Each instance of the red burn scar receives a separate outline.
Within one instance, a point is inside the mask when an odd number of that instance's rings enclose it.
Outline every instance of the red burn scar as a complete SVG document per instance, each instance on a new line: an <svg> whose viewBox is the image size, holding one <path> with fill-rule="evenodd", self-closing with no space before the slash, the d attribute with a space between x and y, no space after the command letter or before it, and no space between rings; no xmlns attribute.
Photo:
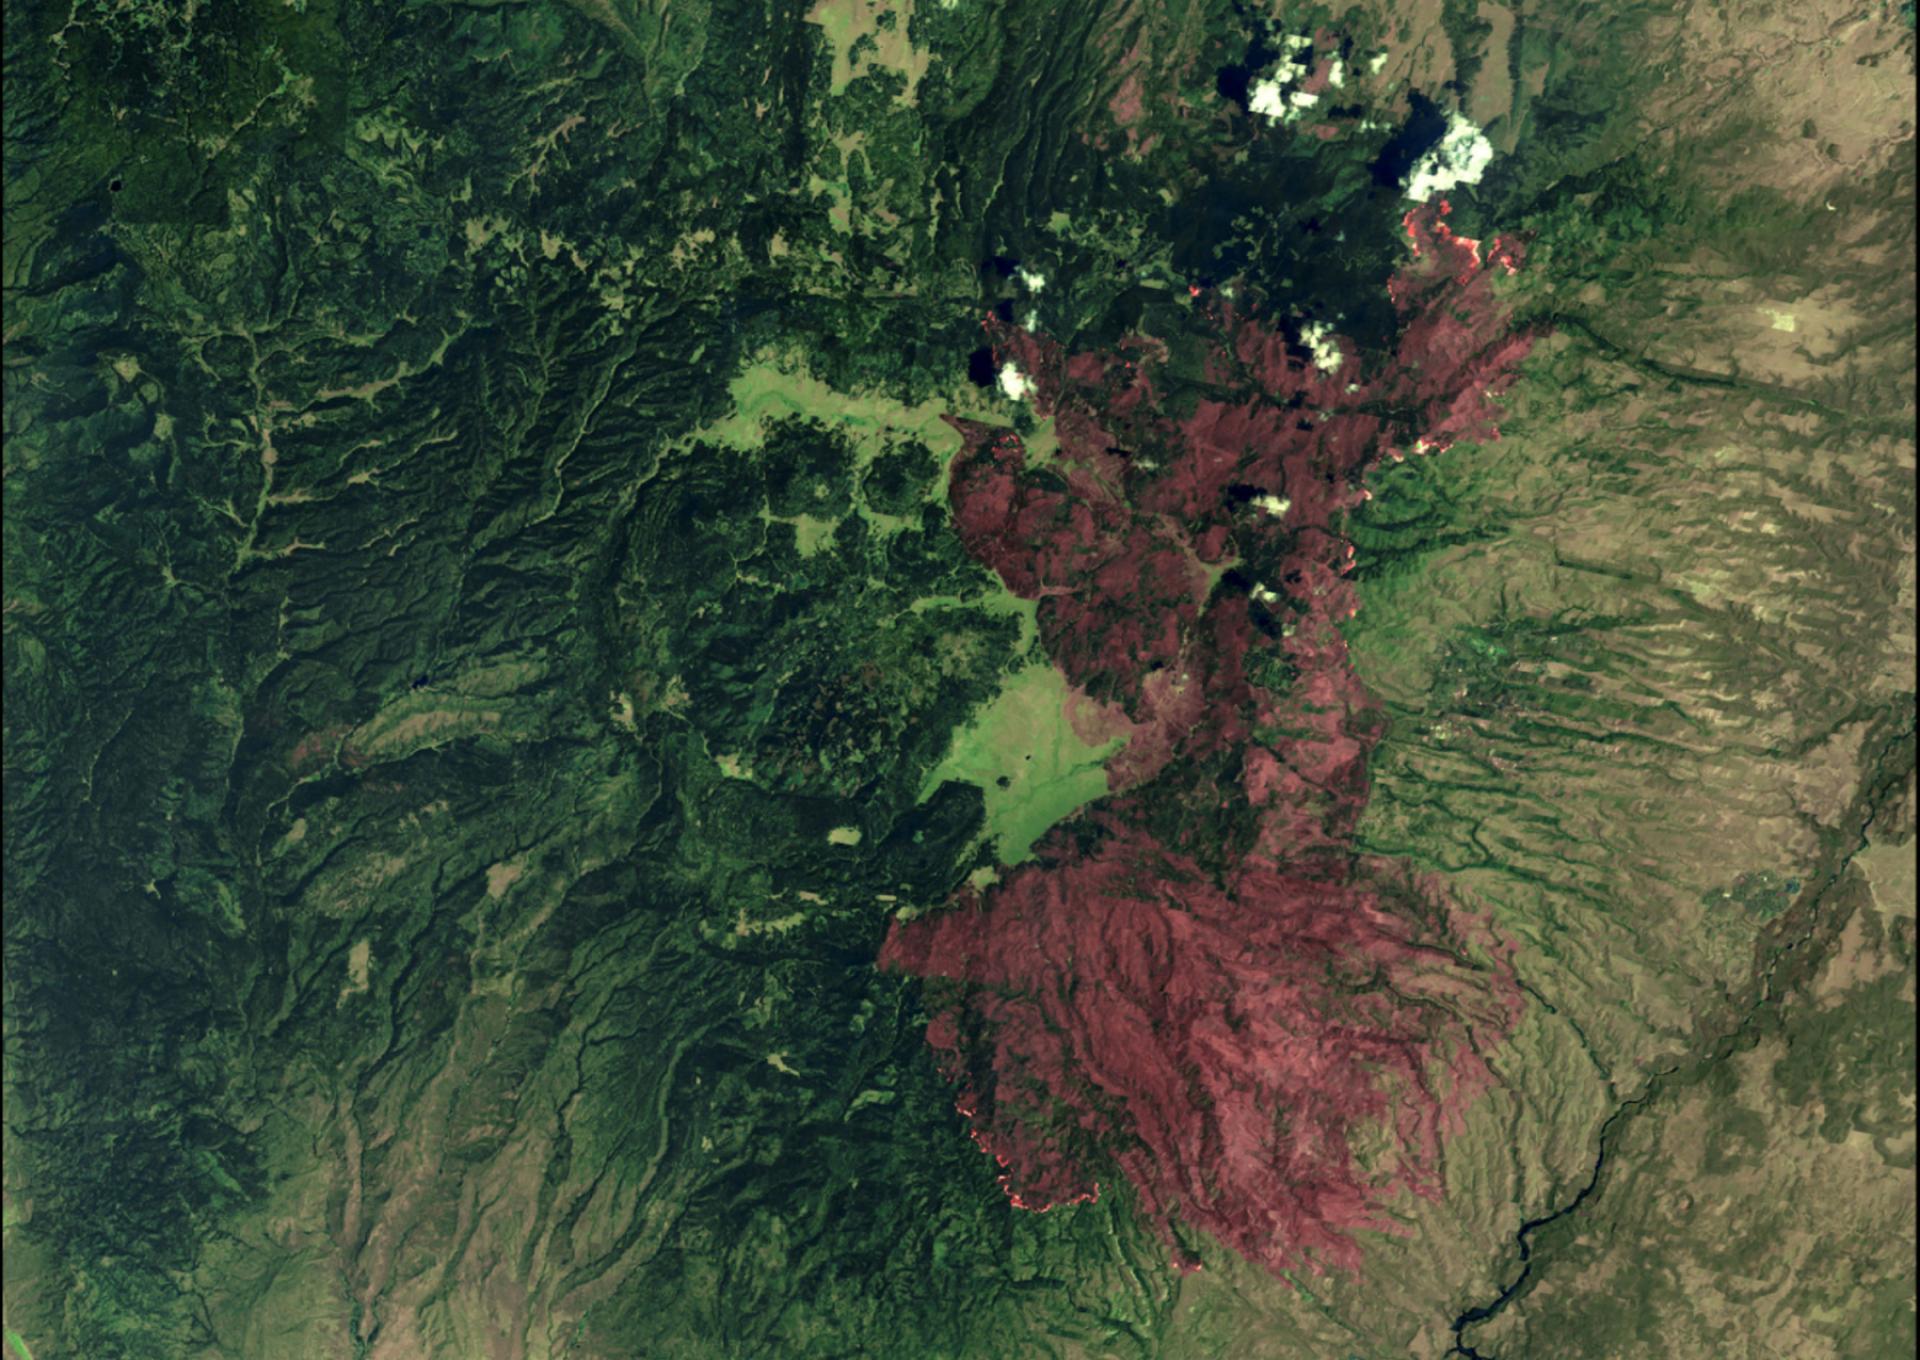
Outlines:
<svg viewBox="0 0 1920 1360"><path fill-rule="evenodd" d="M1513 1027L1521 1007L1507 946L1483 920L1450 905L1441 883L1354 848L1383 715L1354 673L1338 625L1358 608L1344 519L1366 496L1360 476L1382 454L1493 436L1493 404L1528 348L1492 292L1488 265L1518 268L1519 246L1497 240L1485 256L1423 208L1407 217L1417 256L1391 285L1403 321L1397 352L1376 372L1316 370L1262 324L1212 305L1221 338L1208 366L1217 391L1177 421L1159 412L1152 374L1166 347L1143 341L1112 355L1068 355L1044 337L994 324L996 355L1030 376L1039 413L1052 416L1060 450L1042 478L1029 470L1017 436L965 421L949 487L955 524L967 550L1038 607L1041 640L1080 696L1077 719L1129 735L1127 750L1109 765L1109 795L983 896L964 891L947 910L892 926L879 962L927 979L928 1042L959 1091L956 1105L1015 1207L1037 1211L1096 1198L1096 1169L1120 1172L1185 1269L1198 1267L1173 1236L1176 1219L1275 1272L1359 1268L1355 1230L1401 1231L1384 1209L1395 1195L1438 1196L1442 1143L1492 1078L1483 1055Z"/></svg>

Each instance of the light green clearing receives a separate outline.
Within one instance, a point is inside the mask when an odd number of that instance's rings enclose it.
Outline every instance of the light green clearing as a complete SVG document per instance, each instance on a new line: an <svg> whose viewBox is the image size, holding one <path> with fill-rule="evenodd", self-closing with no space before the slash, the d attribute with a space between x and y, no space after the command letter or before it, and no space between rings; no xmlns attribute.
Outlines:
<svg viewBox="0 0 1920 1360"><path fill-rule="evenodd" d="M915 436L939 457L946 460L961 447L960 435L940 418L950 407L939 401L909 407L887 397L844 393L806 373L802 362L764 353L729 383L734 412L698 433L696 437L715 440L739 448L758 448L767 421L796 415L841 428L856 445L858 464L862 466L882 449L887 437Z"/></svg>
<svg viewBox="0 0 1920 1360"><path fill-rule="evenodd" d="M915 104L917 88L929 68L932 50L915 48L909 42L909 29L914 7L910 0L891 4L880 0L822 0L806 17L806 22L822 27L833 59L829 94L838 96L855 75L852 45L864 36L874 43L863 64L893 70L904 76L908 85L900 101L907 106ZM892 10L897 17L892 28L882 29L877 22L879 13Z"/></svg>
<svg viewBox="0 0 1920 1360"><path fill-rule="evenodd" d="M807 515L802 515L785 522L795 525L797 550L802 557L810 557L831 540L839 521ZM781 517L767 516L772 521Z"/></svg>
<svg viewBox="0 0 1920 1360"><path fill-rule="evenodd" d="M910 608L914 613L923 613L931 609L943 607L970 607L1015 616L1020 631L1014 649L1014 656L1025 654L1038 639L1037 613L1038 600L1019 598L1003 587L991 594L976 596L949 595L920 597L911 603Z"/></svg>
<svg viewBox="0 0 1920 1360"><path fill-rule="evenodd" d="M21 1360L33 1360L32 1354L24 1339L18 1334L10 1329L5 1329L4 1333L7 1344L17 1353Z"/></svg>
<svg viewBox="0 0 1920 1360"><path fill-rule="evenodd" d="M1030 858L1032 844L1050 827L1108 790L1104 762L1125 744L1121 738L1097 747L1086 744L1073 731L1064 714L1070 691L1063 676L1051 663L1027 666L1006 679L997 696L956 733L946 756L928 775L919 795L923 802L947 779L974 783L984 791L986 830L1002 863L1012 865Z"/></svg>
<svg viewBox="0 0 1920 1360"><path fill-rule="evenodd" d="M1054 427L1054 418L1050 416L1037 422L1031 434L1022 437L1022 444L1025 456L1025 466L1036 469L1053 461L1058 453L1058 442Z"/></svg>
<svg viewBox="0 0 1920 1360"><path fill-rule="evenodd" d="M734 408L728 416L695 432L692 438L710 440L744 450L760 448L767 423L788 417L807 418L840 430L855 447L855 469L863 469L893 441L916 438L945 466L961 448L961 436L940 417L950 410L957 414L982 415L975 402L926 402L911 407L884 396L847 394L808 373L802 360L764 352L728 385ZM804 516L794 522L801 555L810 555L829 540L838 521ZM879 514L859 505L855 510L884 534L906 527L909 521ZM944 500L947 486L938 478L927 491L929 500Z"/></svg>
<svg viewBox="0 0 1920 1360"><path fill-rule="evenodd" d="M1125 743L1119 739L1094 748L1074 735L1064 713L1069 691L1063 676L1051 664L1033 664L1011 675L998 693L953 740L946 755L921 787L922 802L948 778L977 784L984 791L987 835L1002 863L1012 865L1030 858L1032 844L1052 825L1108 790L1103 763ZM767 421L798 415L840 429L855 443L857 466L864 466L894 439L916 437L945 464L961 447L960 435L940 417L947 412L976 416L978 397L963 393L952 401L907 406L884 396L846 394L812 377L801 360L765 353L730 383L733 412L695 435L741 448L758 448ZM916 612L948 603L1015 614L1021 623L1017 649L1024 653L1036 638L1036 603L1001 590L981 598L935 597L914 601ZM832 522L803 517L801 551L816 550L832 534ZM1042 461L1053 453L1052 421L1046 421L1027 445ZM887 517L861 512L883 528L899 527ZM928 496L944 498L946 488L936 480Z"/></svg>

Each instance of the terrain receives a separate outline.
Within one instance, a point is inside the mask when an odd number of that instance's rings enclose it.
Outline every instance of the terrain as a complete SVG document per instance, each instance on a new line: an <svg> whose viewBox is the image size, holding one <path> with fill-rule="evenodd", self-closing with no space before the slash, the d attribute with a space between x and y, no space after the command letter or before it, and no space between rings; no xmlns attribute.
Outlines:
<svg viewBox="0 0 1920 1360"><path fill-rule="evenodd" d="M1275 5L1012 0L511 0L398 4L81 0L5 10L5 1344L21 1357L366 1357L1907 1356L1914 1346L1914 15L1892 3Z"/></svg>

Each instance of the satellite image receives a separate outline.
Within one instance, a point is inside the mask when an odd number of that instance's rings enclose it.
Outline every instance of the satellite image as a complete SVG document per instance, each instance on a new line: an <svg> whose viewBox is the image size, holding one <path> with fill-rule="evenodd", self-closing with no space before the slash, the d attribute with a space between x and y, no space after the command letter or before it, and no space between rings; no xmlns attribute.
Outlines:
<svg viewBox="0 0 1920 1360"><path fill-rule="evenodd" d="M1876 1360L1915 1353L1915 4L1879 0L7 0L4 12L4 1360Z"/></svg>

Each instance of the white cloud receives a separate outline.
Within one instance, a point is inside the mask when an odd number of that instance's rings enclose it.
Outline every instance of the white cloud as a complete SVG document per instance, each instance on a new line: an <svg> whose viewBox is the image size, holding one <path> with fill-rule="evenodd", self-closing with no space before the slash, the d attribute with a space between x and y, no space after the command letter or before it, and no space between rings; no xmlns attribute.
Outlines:
<svg viewBox="0 0 1920 1360"><path fill-rule="evenodd" d="M1405 193L1408 198L1424 202L1461 184L1477 184L1493 158L1493 148L1479 128L1459 113L1450 114L1448 131L1440 143L1416 163L1407 180Z"/></svg>
<svg viewBox="0 0 1920 1360"><path fill-rule="evenodd" d="M1291 122L1305 110L1319 103L1319 95L1301 90L1288 90L1286 82L1277 77L1270 77L1255 83L1250 92L1249 111L1282 122Z"/></svg>
<svg viewBox="0 0 1920 1360"><path fill-rule="evenodd" d="M1332 373L1338 370L1343 360L1342 352L1335 342L1331 326L1323 322L1311 322L1302 327L1302 339L1310 350L1314 364L1325 372Z"/></svg>
<svg viewBox="0 0 1920 1360"><path fill-rule="evenodd" d="M1277 118L1283 117L1286 111L1284 90L1280 82L1272 77L1256 82L1252 89L1249 106L1251 112Z"/></svg>
<svg viewBox="0 0 1920 1360"><path fill-rule="evenodd" d="M1257 508L1276 517L1283 517L1291 508L1291 500L1268 493L1253 499L1251 503Z"/></svg>
<svg viewBox="0 0 1920 1360"><path fill-rule="evenodd" d="M1012 362L1002 365L998 375L998 384L1003 393L1010 399L1018 401L1026 398L1033 390L1031 382Z"/></svg>
<svg viewBox="0 0 1920 1360"><path fill-rule="evenodd" d="M1016 277L1025 288L1036 294L1044 290L1047 280L1043 274L1020 266L1015 272Z"/></svg>

